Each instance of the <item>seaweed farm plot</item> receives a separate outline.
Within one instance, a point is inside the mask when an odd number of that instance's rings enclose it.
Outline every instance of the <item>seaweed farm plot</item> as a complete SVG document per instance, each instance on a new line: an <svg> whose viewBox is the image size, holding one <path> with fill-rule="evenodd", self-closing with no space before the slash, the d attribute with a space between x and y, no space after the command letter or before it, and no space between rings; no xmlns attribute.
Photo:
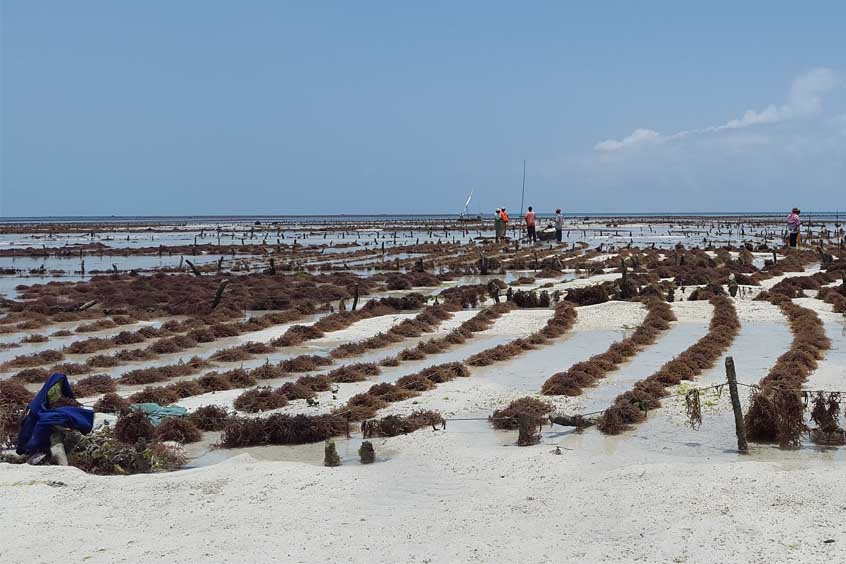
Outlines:
<svg viewBox="0 0 846 564"><path fill-rule="evenodd" d="M82 469L108 474L108 468L87 455L102 447L128 457L129 441L141 437L153 446L125 469L128 474L181 466L184 452L200 467L240 453L258 459L318 463L324 440L336 441L342 465L352 464L365 440L378 442L376 462L409 456L395 447L425 436L450 442L450 432L470 433L491 450L515 444L532 445L540 441L594 453L612 448L642 456L685 442L731 448L731 414L725 396L711 396L724 379L723 357L734 356L740 382L752 385L799 362L807 372L806 389L835 387L842 375L842 291L838 283L844 265L826 244L832 234L819 227L819 250L772 250L773 234L764 224L675 219L663 227L608 219L607 225L581 221L568 232L564 243L527 244L513 228L506 243L492 242L487 229L457 225L375 227L368 225L279 227L231 225L212 234L207 227L176 233L154 231L124 241L104 235L93 242L68 234L68 245L12 246L0 252L17 265L49 265L37 271L53 284L33 284L28 269L12 268L4 275L22 285L0 303L0 349L3 435L10 444L21 409L53 371L66 374L81 404L121 420L120 432L99 434L68 446ZM126 411L139 402L187 409L188 415L153 433ZM796 334L796 316L830 336L832 350L809 351ZM522 414L536 426L571 415L598 420L598 428L572 431L558 425L533 431L519 427ZM827 395L804 414L807 426L822 421L836 433L835 406ZM690 429L685 393L703 386L697 409L712 424ZM698 455L706 446L675 447L674 456ZM114 255L116 268L100 273L96 267ZM822 325L811 323L805 309L818 313ZM742 409L753 407L743 395Z"/></svg>
<svg viewBox="0 0 846 564"><path fill-rule="evenodd" d="M692 428L688 417L685 393L695 388L725 383L726 376L724 362L717 362L714 367L705 371L692 382L685 382L667 389L667 393L674 396L662 401L661 407L649 413L645 421L638 425L636 429L625 435L636 441L637 449L655 452L667 450L667 443L672 445L672 456L695 457L707 454L712 456L722 452L733 453L736 446L733 412L727 388L706 390L700 394L699 400L703 423L696 428ZM790 349L791 335L777 306L764 302L737 301L737 309L741 324L740 332L724 356L733 357L739 381L756 382L765 375L775 363L779 355ZM604 405L600 402L593 402L585 406L584 413L608 406L607 400ZM743 410L748 410L749 394L742 387L740 397ZM771 456L756 450L752 456L766 458ZM685 346L677 347L675 351L684 350ZM672 329L666 338L673 338ZM700 330L704 334L705 327L701 325Z"/></svg>

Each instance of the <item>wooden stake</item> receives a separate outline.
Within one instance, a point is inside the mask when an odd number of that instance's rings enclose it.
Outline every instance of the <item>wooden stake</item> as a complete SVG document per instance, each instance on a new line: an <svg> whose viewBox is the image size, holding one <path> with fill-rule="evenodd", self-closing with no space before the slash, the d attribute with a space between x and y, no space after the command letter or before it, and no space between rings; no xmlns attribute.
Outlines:
<svg viewBox="0 0 846 564"><path fill-rule="evenodd" d="M223 279L219 285L214 297L211 305L211 309L215 309L219 304L222 298L223 293L226 287L229 283L229 279Z"/></svg>
<svg viewBox="0 0 846 564"><path fill-rule="evenodd" d="M189 267L194 275L198 277L202 276L202 274L192 262L186 259L185 261L186 263Z"/></svg>
<svg viewBox="0 0 846 564"><path fill-rule="evenodd" d="M370 464L375 462L375 451L373 445L371 441L363 441L359 449L360 460L362 464Z"/></svg>
<svg viewBox="0 0 846 564"><path fill-rule="evenodd" d="M734 414L738 448L738 451L742 454L748 454L748 445L745 433L743 418L739 397L735 367L733 357L730 356L725 359L726 372L730 393L732 406Z"/></svg>
<svg viewBox="0 0 846 564"><path fill-rule="evenodd" d="M352 307L352 311L356 311L359 299L359 285L355 283L354 290L354 295Z"/></svg>
<svg viewBox="0 0 846 564"><path fill-rule="evenodd" d="M326 439L324 446L324 466L331 467L336 467L341 465L340 457L338 455L334 441L330 439Z"/></svg>
<svg viewBox="0 0 846 564"><path fill-rule="evenodd" d="M534 419L526 415L522 414L517 416L518 424L518 446L530 446L539 443L541 438L539 433L536 433L537 425Z"/></svg>

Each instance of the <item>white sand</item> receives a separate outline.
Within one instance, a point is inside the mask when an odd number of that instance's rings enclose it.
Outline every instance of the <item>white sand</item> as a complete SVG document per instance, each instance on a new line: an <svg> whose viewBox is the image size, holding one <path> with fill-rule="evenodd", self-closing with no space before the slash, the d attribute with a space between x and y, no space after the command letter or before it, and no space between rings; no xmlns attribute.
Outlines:
<svg viewBox="0 0 846 564"><path fill-rule="evenodd" d="M679 322L700 322L704 320L707 324L713 313L713 306L706 300L697 300L695 301L678 301L671 304L673 312Z"/></svg>
<svg viewBox="0 0 846 564"><path fill-rule="evenodd" d="M725 457L693 460L659 454L643 462L608 451L567 451L555 457L545 445L523 449L507 446L514 434L486 432L486 438L457 426L444 432L421 431L409 436L376 441L377 453L395 453L390 460L364 467L353 460L334 470L301 462L257 462L245 455L210 467L170 474L107 478L87 475L73 468L0 466L4 511L0 555L5 563L92 562L360 562L364 563L431 562L842 562L842 500L837 496L843 476L824 463L803 463L787 472L781 464ZM320 462L320 447L309 450L311 463ZM50 531L50 544L35 531ZM46 481L59 481L66 485L52 488Z"/></svg>

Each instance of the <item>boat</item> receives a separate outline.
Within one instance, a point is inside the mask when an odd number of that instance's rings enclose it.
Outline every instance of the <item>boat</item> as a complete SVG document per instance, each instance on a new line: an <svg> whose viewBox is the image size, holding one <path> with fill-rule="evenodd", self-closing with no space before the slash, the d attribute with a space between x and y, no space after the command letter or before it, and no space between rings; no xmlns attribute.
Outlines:
<svg viewBox="0 0 846 564"><path fill-rule="evenodd" d="M458 221L469 222L474 222L481 221L482 219L481 215L478 214L474 216L469 215L468 212L469 205L473 196L474 190L472 190L468 197L465 203L463 210L459 215Z"/></svg>

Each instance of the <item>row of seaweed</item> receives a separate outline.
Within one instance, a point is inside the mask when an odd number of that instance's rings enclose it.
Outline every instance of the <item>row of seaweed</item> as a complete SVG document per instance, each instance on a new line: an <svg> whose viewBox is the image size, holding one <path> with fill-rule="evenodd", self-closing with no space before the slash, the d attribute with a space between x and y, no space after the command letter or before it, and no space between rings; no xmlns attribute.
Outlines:
<svg viewBox="0 0 846 564"><path fill-rule="evenodd" d="M667 394L667 388L678 384L685 380L692 380L706 370L712 367L731 345L740 329L740 323L732 300L723 296L711 298L710 302L714 307L708 333L687 349L665 364L650 376L636 383L632 389L618 396L609 408L604 411L597 421L597 427L605 434L618 434L645 419L648 412L661 406L661 401Z"/></svg>
<svg viewBox="0 0 846 564"><path fill-rule="evenodd" d="M3 364L2 368L30 368L65 360L66 355L91 355L119 347L129 347L111 355L97 354L86 359L84 363L89 369L119 366L121 363L153 359L160 355L175 354L200 345L206 345L219 339L237 336L245 333L263 330L278 324L290 323L316 311L313 306L304 305L291 310L250 317L249 319L230 322L209 321L194 317L181 320L172 319L165 322L159 327L145 326L133 331L123 331L111 337L94 337L74 342L60 350L49 349L26 355L18 356ZM132 347L151 339L156 339L146 347ZM14 376L24 378L25 373Z"/></svg>
<svg viewBox="0 0 846 564"><path fill-rule="evenodd" d="M647 314L643 321L631 335L621 341L613 343L605 352L593 356L587 360L576 363L565 371L554 374L544 382L540 392L544 395L559 395L576 396L582 393L583 388L595 385L598 381L630 360L644 348L654 343L662 332L670 328L670 323L676 319L669 304L657 298L648 298L645 303Z"/></svg>
<svg viewBox="0 0 846 564"><path fill-rule="evenodd" d="M202 344L207 344L219 336L223 338L239 335L243 331L254 331L264 329L276 323L288 323L304 316L307 312L297 310L253 317L245 321L226 324L217 324L208 330L194 329L186 334L160 338L147 347L122 350L112 355L97 355L89 357L84 363L66 363L54 365L49 371L37 368L28 368L17 373L12 377L27 382L43 382L49 373L59 372L68 375L86 374L97 368L116 367L124 363L152 359L159 355L179 353ZM410 294L402 297L391 297L372 300L356 311L339 312L325 316L310 326L295 325L270 343L251 342L218 351L210 358L214 361L233 362L248 359L254 355L271 353L279 347L298 345L308 340L319 338L330 332L341 330L356 322L373 317L395 314L408 309L417 309L423 305L425 298L419 294ZM160 380L167 379L167 371L174 365L130 370L121 379L131 383L149 383L155 381L153 374L162 373ZM30 356L29 362L46 359L49 353L58 352L63 357L60 351L43 351ZM425 320L433 317L431 310L420 314ZM149 328L148 334L161 333L160 329ZM186 375L180 371L179 375Z"/></svg>
<svg viewBox="0 0 846 564"><path fill-rule="evenodd" d="M426 367L415 373L402 376L394 383L379 383L372 386L365 392L354 395L342 406L337 408L328 416L314 416L320 418L332 416L350 421L367 421L374 417L378 411L392 403L406 400L433 389L440 384L457 378L470 376L467 366L483 366L510 358L532 349L564 333L572 327L576 317L575 308L565 301L557 306L553 315L542 329L525 338L518 338L511 342L508 347L493 347L466 359L464 363L454 362ZM268 443L259 442L268 438L268 433L259 432L265 425L273 427L290 417L280 414L273 414L268 417L239 417L231 420L232 432L225 429L221 441L222 445L228 448ZM249 391L236 400L236 409L247 408L250 412L256 407L259 394L266 397L275 394L284 394L282 387L276 390ZM301 384L301 378L294 385ZM272 418L272 422L264 422Z"/></svg>
<svg viewBox="0 0 846 564"><path fill-rule="evenodd" d="M808 430L804 422L807 394L802 390L808 378L831 345L819 316L813 310L799 306L783 294L775 293L771 301L779 307L788 320L793 337L790 349L779 357L774 365L753 391L744 421L747 436L750 440L760 442L776 442L783 447L794 447L800 444L802 435ZM817 442L828 444L843 444L843 433L836 421L839 404L835 396L831 405L832 411L825 417L827 397L814 398L814 418L819 425L812 437Z"/></svg>

